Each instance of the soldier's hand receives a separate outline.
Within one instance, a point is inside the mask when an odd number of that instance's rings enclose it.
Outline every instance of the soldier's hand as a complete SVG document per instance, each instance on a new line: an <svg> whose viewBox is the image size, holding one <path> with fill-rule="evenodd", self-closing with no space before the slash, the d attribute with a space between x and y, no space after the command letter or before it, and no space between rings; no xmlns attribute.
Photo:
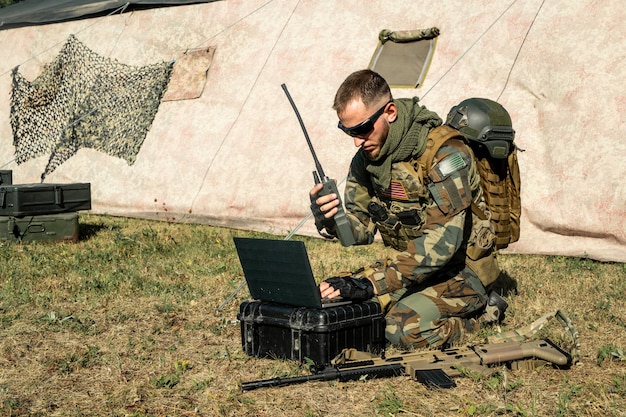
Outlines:
<svg viewBox="0 0 626 417"><path fill-rule="evenodd" d="M321 183L316 185L310 190L311 210L317 221L320 216L320 220L327 219L331 219L338 211L337 207L340 203L338 197L335 193L322 196L318 195L323 186Z"/></svg>
<svg viewBox="0 0 626 417"><path fill-rule="evenodd" d="M326 298L330 299L335 298L340 296L340 291L335 289L331 287L329 283L325 281L322 281L319 286L321 298L323 299Z"/></svg>
<svg viewBox="0 0 626 417"><path fill-rule="evenodd" d="M324 292L333 296L328 298L333 298L337 296L336 293L343 298L358 301L366 300L374 296L374 287L371 281L366 278L342 277L330 277L320 284L320 291L322 288L322 284L327 284Z"/></svg>

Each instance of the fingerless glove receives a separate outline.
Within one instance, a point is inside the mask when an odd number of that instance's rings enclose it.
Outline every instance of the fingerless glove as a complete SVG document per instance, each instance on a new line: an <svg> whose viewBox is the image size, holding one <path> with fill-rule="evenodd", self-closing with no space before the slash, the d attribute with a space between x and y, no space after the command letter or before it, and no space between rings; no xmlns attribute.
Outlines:
<svg viewBox="0 0 626 417"><path fill-rule="evenodd" d="M323 237L330 238L336 237L334 231L334 222L332 218L326 218L319 205L316 203L317 195L309 197L311 198L311 203L310 208L315 220L315 224L318 231Z"/></svg>
<svg viewBox="0 0 626 417"><path fill-rule="evenodd" d="M340 296L346 299L357 301L362 301L374 297L374 289L373 285L369 279L365 278L341 277L332 277L325 280L332 288L340 291Z"/></svg>

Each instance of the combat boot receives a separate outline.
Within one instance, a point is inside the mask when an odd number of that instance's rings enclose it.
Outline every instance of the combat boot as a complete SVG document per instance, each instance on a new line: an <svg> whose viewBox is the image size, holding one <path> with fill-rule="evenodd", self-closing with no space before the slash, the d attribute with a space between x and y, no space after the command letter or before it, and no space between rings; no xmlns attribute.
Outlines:
<svg viewBox="0 0 626 417"><path fill-rule="evenodd" d="M492 291L489 296L489 298L483 314L477 319L483 328L486 324L499 323L503 320L505 311L509 305L504 298L494 291Z"/></svg>

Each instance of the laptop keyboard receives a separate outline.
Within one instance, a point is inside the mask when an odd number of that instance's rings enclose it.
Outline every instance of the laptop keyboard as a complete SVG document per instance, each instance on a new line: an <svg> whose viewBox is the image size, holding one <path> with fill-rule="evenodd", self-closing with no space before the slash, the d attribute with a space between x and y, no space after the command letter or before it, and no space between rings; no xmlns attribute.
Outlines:
<svg viewBox="0 0 626 417"><path fill-rule="evenodd" d="M321 299L322 304L331 304L341 302L345 302L345 301L342 297L338 296L338 297L331 298L325 297Z"/></svg>

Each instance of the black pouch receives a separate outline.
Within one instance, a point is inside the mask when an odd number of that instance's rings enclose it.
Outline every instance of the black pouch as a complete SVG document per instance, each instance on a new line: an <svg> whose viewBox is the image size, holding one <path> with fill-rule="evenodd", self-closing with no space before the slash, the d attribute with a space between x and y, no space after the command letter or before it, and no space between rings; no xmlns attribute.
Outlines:
<svg viewBox="0 0 626 417"><path fill-rule="evenodd" d="M409 225L413 226L421 224L421 219L417 210L418 209L412 209L410 210L402 211L395 214L403 225Z"/></svg>

